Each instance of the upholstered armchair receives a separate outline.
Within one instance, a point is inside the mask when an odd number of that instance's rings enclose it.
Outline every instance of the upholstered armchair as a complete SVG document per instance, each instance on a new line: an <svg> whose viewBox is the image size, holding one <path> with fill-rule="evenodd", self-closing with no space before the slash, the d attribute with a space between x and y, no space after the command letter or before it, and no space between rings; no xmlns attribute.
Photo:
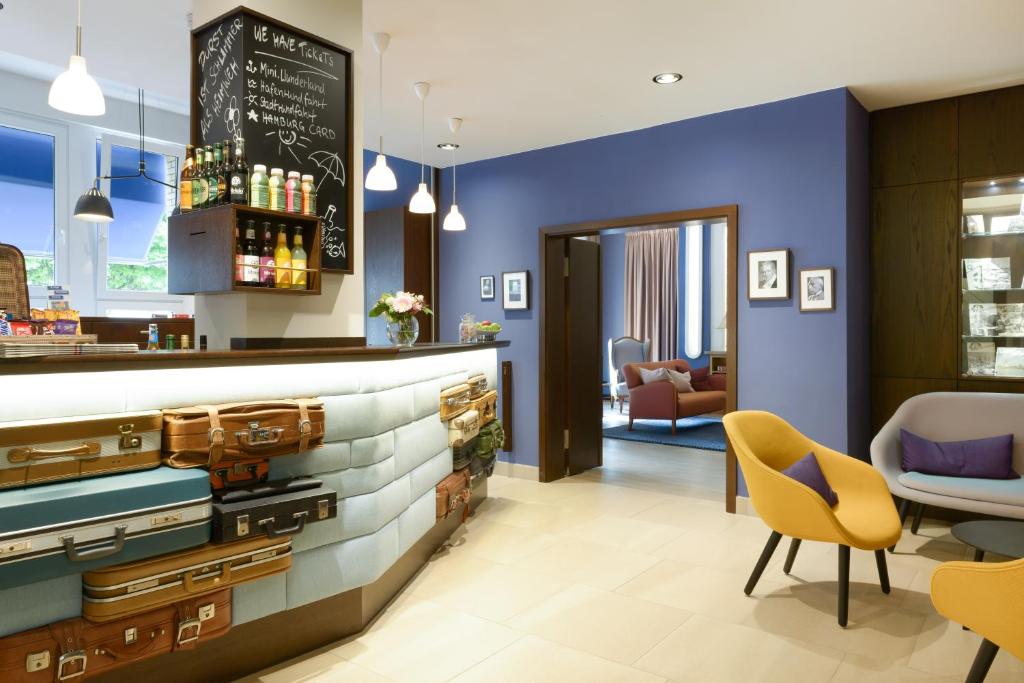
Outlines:
<svg viewBox="0 0 1024 683"><path fill-rule="evenodd" d="M1004 648L1018 658L1024 659L1024 622L1021 615L1024 611L1024 559L1009 562L995 563L965 562L948 562L939 566L932 575L931 588L932 602L939 613L979 634L983 639L967 679L967 683L982 683L999 649Z"/></svg>
<svg viewBox="0 0 1024 683"><path fill-rule="evenodd" d="M726 379L724 375L712 375L707 367L692 369L685 360L675 360L643 363L629 363L622 368L629 394L629 430L632 430L634 419L670 420L672 424L672 434L676 434L676 422L679 418L726 410ZM690 372L693 391L678 393L671 382L661 381L644 384L638 369L654 369L663 367L682 373Z"/></svg>
<svg viewBox="0 0 1024 683"><path fill-rule="evenodd" d="M628 395L628 390L623 371L623 366L629 363L649 361L651 344L650 340L641 341L635 338L626 336L608 340L608 349L607 353L610 394L610 407L614 408L614 403L618 401L620 414L622 411L623 403Z"/></svg>
<svg viewBox="0 0 1024 683"><path fill-rule="evenodd" d="M882 591L889 594L890 588L884 549L899 537L901 529L898 515L884 478L871 465L833 450L806 437L778 416L762 411L735 411L723 417L726 434L736 453L755 511L773 531L743 591L750 595L772 556L783 535L792 537L792 542L783 569L787 575L791 570L802 540L818 541L838 544L838 624L846 627L848 611L850 548L874 551ZM838 502L833 508L814 490L781 472L812 451L829 485L837 494Z"/></svg>

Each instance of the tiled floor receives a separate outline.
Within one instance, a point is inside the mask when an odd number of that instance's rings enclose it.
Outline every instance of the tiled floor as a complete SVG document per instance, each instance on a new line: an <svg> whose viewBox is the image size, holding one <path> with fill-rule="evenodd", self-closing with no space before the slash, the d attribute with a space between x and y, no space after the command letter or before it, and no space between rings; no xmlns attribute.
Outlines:
<svg viewBox="0 0 1024 683"><path fill-rule="evenodd" d="M930 572L941 561L966 558L966 552L943 525L926 522L917 538L906 531L895 555L889 555L892 594L881 594L871 553L852 553L850 625L841 630L835 621L837 551L834 546L805 542L790 577L782 574L783 545L751 597L742 595L743 584L769 533L757 518L724 514L720 503L675 493L675 486L655 491L609 483L599 470L548 485L496 476L490 480L490 498L365 633L253 677L247 683L528 682L830 682L835 683L963 681L980 639L935 614L927 594ZM1024 662L1000 652L987 682L1024 681Z"/></svg>

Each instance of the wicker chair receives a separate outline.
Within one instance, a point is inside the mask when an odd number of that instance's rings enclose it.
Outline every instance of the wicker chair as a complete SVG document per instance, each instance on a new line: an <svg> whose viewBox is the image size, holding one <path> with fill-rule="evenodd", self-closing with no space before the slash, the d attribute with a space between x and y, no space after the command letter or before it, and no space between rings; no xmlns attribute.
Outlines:
<svg viewBox="0 0 1024 683"><path fill-rule="evenodd" d="M18 248L12 245L0 243L0 308L7 309L9 318L20 319L28 319L30 314L30 304L24 255Z"/></svg>

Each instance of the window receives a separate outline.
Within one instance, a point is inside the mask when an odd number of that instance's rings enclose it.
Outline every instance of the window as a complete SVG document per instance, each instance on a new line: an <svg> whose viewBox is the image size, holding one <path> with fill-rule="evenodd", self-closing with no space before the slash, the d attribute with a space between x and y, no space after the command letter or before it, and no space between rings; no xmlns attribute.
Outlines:
<svg viewBox="0 0 1024 683"><path fill-rule="evenodd" d="M53 134L0 125L0 189L0 242L15 245L24 252L29 285L39 287L54 284L55 276L56 204L56 186L55 163L58 138Z"/></svg>
<svg viewBox="0 0 1024 683"><path fill-rule="evenodd" d="M105 182L115 218L113 222L102 227L104 267L100 271L104 279L101 288L108 297L126 293L167 293L167 222L176 204L176 190L140 177L109 181ZM139 151L136 145L120 144L120 139L105 135L97 144L97 158L103 174L132 176L138 171ZM177 182L179 157L171 150L147 143L145 158L147 175L173 185Z"/></svg>
<svg viewBox="0 0 1024 683"><path fill-rule="evenodd" d="M703 225L688 225L685 229L685 320L684 349L687 356L693 360L702 355L702 343L703 331L702 327L703 281Z"/></svg>

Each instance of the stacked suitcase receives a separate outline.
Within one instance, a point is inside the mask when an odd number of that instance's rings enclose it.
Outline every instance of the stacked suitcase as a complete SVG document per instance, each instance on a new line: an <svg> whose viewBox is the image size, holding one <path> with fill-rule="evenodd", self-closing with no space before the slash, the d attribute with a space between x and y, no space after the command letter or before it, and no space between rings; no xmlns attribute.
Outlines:
<svg viewBox="0 0 1024 683"><path fill-rule="evenodd" d="M292 536L309 524L337 516L336 493L312 478L266 482L269 458L316 449L323 441L324 411L320 401L306 400L261 402L53 420L0 423L0 589L81 573L83 581L82 616L0 639L0 680L11 683L83 679L141 659L193 646L227 632L231 622L231 587L290 569Z"/></svg>

